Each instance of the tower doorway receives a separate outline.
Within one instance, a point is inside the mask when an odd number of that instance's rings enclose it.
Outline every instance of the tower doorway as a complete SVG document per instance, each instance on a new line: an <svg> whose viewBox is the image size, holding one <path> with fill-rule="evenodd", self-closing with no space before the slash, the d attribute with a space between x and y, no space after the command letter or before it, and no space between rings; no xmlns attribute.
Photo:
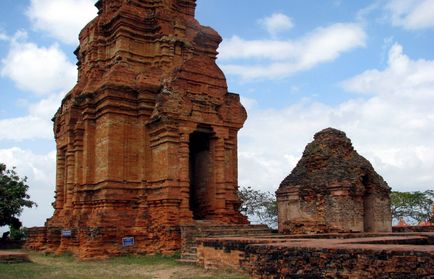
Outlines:
<svg viewBox="0 0 434 279"><path fill-rule="evenodd" d="M212 191L211 193L212 175L212 165L210 145L210 139L211 133L199 132L195 132L190 135L189 146L189 167L190 189L190 196L189 205L195 220L205 220L211 211L211 199Z"/></svg>
<svg viewBox="0 0 434 279"><path fill-rule="evenodd" d="M364 232L371 232L375 231L375 197L372 192L372 187L370 184L370 180L367 174L362 179L362 183L365 189L365 191L363 199L363 207L364 209L363 216Z"/></svg>

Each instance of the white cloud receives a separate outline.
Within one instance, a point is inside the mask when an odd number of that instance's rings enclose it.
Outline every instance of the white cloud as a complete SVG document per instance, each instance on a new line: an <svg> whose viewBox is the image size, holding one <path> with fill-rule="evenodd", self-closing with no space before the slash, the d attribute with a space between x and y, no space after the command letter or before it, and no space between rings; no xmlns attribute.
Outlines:
<svg viewBox="0 0 434 279"><path fill-rule="evenodd" d="M249 111L249 119L240 133L239 155L240 185L249 185L258 186L268 190L276 190L279 184L290 172L301 156L305 146L319 130L331 126L345 131L360 154L370 160L374 167L395 190L407 191L432 189L434 182L434 140L434 112L431 107L434 102L434 76L428 74L433 72L434 60L412 60L404 54L401 46L396 44L389 50L389 59L387 68L383 70L374 69L365 72L343 83L346 89L364 94L362 98L350 100L334 106L316 103L306 100L283 109L275 110L264 110L254 109Z"/></svg>
<svg viewBox="0 0 434 279"><path fill-rule="evenodd" d="M349 91L360 93L367 93L381 95L390 95L394 97L398 96L402 99L409 101L417 101L419 105L423 105L423 102L434 99L434 61L426 60L421 60L413 61L403 53L403 49L401 45L395 43L390 49L388 63L389 67L385 71L373 70L367 71L343 83L344 87Z"/></svg>
<svg viewBox="0 0 434 279"><path fill-rule="evenodd" d="M19 141L33 139L53 139L51 119L60 105L61 100L67 91L72 88L76 81L77 72L76 67L72 64L61 50L58 45L53 45L47 48L38 46L35 44L27 41L27 35L24 31L19 31L13 36L8 38L10 45L8 54L1 62L0 75L11 79L19 89L31 92L43 98L26 104L26 100L22 101L27 107L28 111L27 115L13 118L0 119L0 139L15 140Z"/></svg>
<svg viewBox="0 0 434 279"><path fill-rule="evenodd" d="M45 219L51 216L53 211L51 204L53 200L55 187L55 160L56 154L54 150L46 154L36 154L31 151L22 149L17 147L7 149L0 149L0 161L6 164L8 168L16 167L16 170L20 177L28 176L27 184L29 185L29 193L32 200L38 204L38 207L31 209L25 208L20 218L24 225L28 227L33 226L43 226Z"/></svg>
<svg viewBox="0 0 434 279"><path fill-rule="evenodd" d="M66 95L62 92L58 94L53 94L49 96L46 98L42 99L38 102L29 106L29 114L32 115L43 118L46 118L50 120L54 115L58 108L60 107L62 98Z"/></svg>
<svg viewBox="0 0 434 279"><path fill-rule="evenodd" d="M0 41L8 41L9 39L10 38L6 35L7 34L1 31L0 32Z"/></svg>
<svg viewBox="0 0 434 279"><path fill-rule="evenodd" d="M36 29L41 30L46 32L55 38L65 43L72 44L78 44L78 35L81 29L92 19L96 16L97 10L94 6L95 1L91 0L31 0L30 6L28 7L27 14Z"/></svg>
<svg viewBox="0 0 434 279"><path fill-rule="evenodd" d="M282 13L275 13L270 16L259 20L260 25L269 33L273 36L275 36L279 33L292 29L294 25L293 20L289 17Z"/></svg>
<svg viewBox="0 0 434 279"><path fill-rule="evenodd" d="M226 73L237 75L246 80L250 80L260 78L268 78L270 79L286 77L302 71L308 70L322 63L333 61L340 55L357 47L364 46L366 38L365 32L359 25L348 23L340 23L325 27L318 28L306 36L296 40L245 40L235 36L228 40L224 41L219 49L220 54L219 57L223 62L222 67ZM257 63L248 65L238 60L250 59ZM227 60L237 60L237 63L228 63Z"/></svg>
<svg viewBox="0 0 434 279"><path fill-rule="evenodd" d="M29 115L27 116L19 117L15 118L5 119L0 120L0 139L5 140L15 140L19 141L29 139L47 139L52 138L52 123L50 126L50 122L46 120L36 116Z"/></svg>
<svg viewBox="0 0 434 279"><path fill-rule="evenodd" d="M36 154L29 150L24 150L17 147L6 149L0 149L0 154L1 162L6 164L10 168L14 166L17 167L17 171L20 176L27 176L30 181L43 185L42 188L52 188L54 184L53 180L55 171L55 151L52 151L47 154L40 155Z"/></svg>
<svg viewBox="0 0 434 279"><path fill-rule="evenodd" d="M248 110L252 109L257 106L257 101L254 99L245 97L241 97L241 102L246 109Z"/></svg>
<svg viewBox="0 0 434 279"><path fill-rule="evenodd" d="M291 41L269 40L245 40L237 36L234 36L231 38L223 41L219 49L219 59L223 60L240 59L248 59L255 58L259 59L282 60L290 59L295 55L292 53L295 49L295 43Z"/></svg>
<svg viewBox="0 0 434 279"><path fill-rule="evenodd" d="M77 70L75 65L70 62L67 57L57 45L53 45L49 47L40 47L33 43L25 41L25 36L22 32L18 32L12 40L10 44L9 54L1 61L1 68L0 72L1 76L9 78L14 81L16 85L19 89L31 92L40 95L45 95L62 90L70 89L76 81Z"/></svg>
<svg viewBox="0 0 434 279"><path fill-rule="evenodd" d="M434 0L389 0L385 6L385 8L389 15L391 23L396 26L400 26L406 29L411 30L415 30L429 28L434 28Z"/></svg>
<svg viewBox="0 0 434 279"><path fill-rule="evenodd" d="M56 45L49 48L40 48L31 43L22 42L26 37L24 32L18 32L9 40L11 44L9 53L2 63L1 74L12 79L19 88L31 91L44 97L38 101L26 104L28 113L24 116L0 120L0 140L7 140L18 141L40 139L53 139L52 124L51 119L59 106L67 88L71 88L75 80L76 70ZM0 149L0 161L6 163L9 167L16 166L19 175L28 177L29 192L32 200L38 203L38 208L24 209L21 219L25 226L43 225L45 218L51 217L53 209L50 204L53 200L54 191L55 163L55 151L41 155L16 147L6 149ZM53 94L54 90L63 90L59 93Z"/></svg>
<svg viewBox="0 0 434 279"><path fill-rule="evenodd" d="M0 140L13 140L17 141L37 139L52 139L53 135L52 128L53 124L51 120L59 106L64 93L59 94L54 94L37 102L37 103L28 105L28 115L16 118L0 119Z"/></svg>

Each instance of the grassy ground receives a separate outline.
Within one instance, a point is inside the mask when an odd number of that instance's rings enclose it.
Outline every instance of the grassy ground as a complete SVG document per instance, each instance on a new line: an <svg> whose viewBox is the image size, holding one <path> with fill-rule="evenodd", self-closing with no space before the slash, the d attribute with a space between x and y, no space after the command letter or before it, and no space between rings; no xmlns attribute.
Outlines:
<svg viewBox="0 0 434 279"><path fill-rule="evenodd" d="M243 274L232 271L207 271L199 267L192 265L178 263L174 257L167 257L159 255L153 256L135 256L119 257L103 261L78 261L73 256L67 255L60 256L46 255L42 253L28 252L32 263L9 264L0 264L0 279L31 278L40 278L49 279L60 278L64 279L75 278L85 279L89 278L102 278L107 279L116 278L174 278L178 279L203 278L218 278L237 279L248 278L247 274Z"/></svg>

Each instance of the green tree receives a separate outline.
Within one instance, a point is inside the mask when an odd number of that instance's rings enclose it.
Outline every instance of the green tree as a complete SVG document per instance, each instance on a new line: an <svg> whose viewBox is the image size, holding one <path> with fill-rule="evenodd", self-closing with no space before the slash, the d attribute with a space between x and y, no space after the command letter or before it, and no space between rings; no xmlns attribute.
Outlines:
<svg viewBox="0 0 434 279"><path fill-rule="evenodd" d="M26 177L22 178L19 177L14 168L10 169L7 169L5 164L0 164L0 226L8 225L13 228L18 230L21 226L21 222L18 218L20 215L24 207L32 208L33 206L37 206L35 202L29 200L30 196L26 193L29 187L26 183L27 179Z"/></svg>
<svg viewBox="0 0 434 279"><path fill-rule="evenodd" d="M242 187L239 191L239 196L242 203L240 207L240 211L245 215L251 219L267 225L273 228L277 228L277 204L276 199L274 194L268 191L255 190L250 187Z"/></svg>
<svg viewBox="0 0 434 279"><path fill-rule="evenodd" d="M403 192L393 191L391 194L391 206L392 218L396 221L403 217L409 224L416 224L425 221L429 220L432 222L431 218L433 213L432 208L434 205L434 190L428 190L424 192L417 191L415 192Z"/></svg>

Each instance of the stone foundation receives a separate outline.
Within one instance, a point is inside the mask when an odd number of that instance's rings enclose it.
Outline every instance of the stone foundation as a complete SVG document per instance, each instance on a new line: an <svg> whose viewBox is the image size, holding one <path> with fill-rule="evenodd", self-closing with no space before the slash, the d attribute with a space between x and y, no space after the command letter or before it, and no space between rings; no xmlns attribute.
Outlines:
<svg viewBox="0 0 434 279"><path fill-rule="evenodd" d="M31 227L33 228L28 228L27 233L27 240L25 244L25 248L35 250L42 250L45 248L47 241L47 228L45 227Z"/></svg>
<svg viewBox="0 0 434 279"><path fill-rule="evenodd" d="M199 239L198 252L199 263L206 268L233 268L246 271L250 274L250 278L430 278L434 273L434 248L433 243L434 233L424 234L341 234L318 235L306 238L302 236L287 236L277 235L265 238L209 238Z"/></svg>
<svg viewBox="0 0 434 279"><path fill-rule="evenodd" d="M250 236L269 235L272 231L265 225L231 224L223 225L225 224L215 224L204 222L194 225L185 225L181 226L181 258L183 262L196 263L197 261L197 239L206 237L239 236Z"/></svg>
<svg viewBox="0 0 434 279"><path fill-rule="evenodd" d="M0 251L0 264L10 264L21 263L30 262L30 260L27 254L18 252L2 251ZM0 276L1 278L1 274Z"/></svg>
<svg viewBox="0 0 434 279"><path fill-rule="evenodd" d="M73 253L81 259L103 259L112 256L116 256L128 254L146 254L153 253L172 254L176 251L180 251L181 243L180 230L179 226L167 227L161 226L156 230L150 232L147 227L141 227L121 228L105 226L107 227L92 227L68 228L67 230L71 232L71 236L66 236L62 235L62 229L58 228L52 228L38 227L29 229L29 239L26 244L25 248L60 254L67 252ZM124 247L122 240L126 237L134 237L134 245Z"/></svg>
<svg viewBox="0 0 434 279"><path fill-rule="evenodd" d="M392 227L393 232L434 232L434 225L430 225L432 226L396 226Z"/></svg>

